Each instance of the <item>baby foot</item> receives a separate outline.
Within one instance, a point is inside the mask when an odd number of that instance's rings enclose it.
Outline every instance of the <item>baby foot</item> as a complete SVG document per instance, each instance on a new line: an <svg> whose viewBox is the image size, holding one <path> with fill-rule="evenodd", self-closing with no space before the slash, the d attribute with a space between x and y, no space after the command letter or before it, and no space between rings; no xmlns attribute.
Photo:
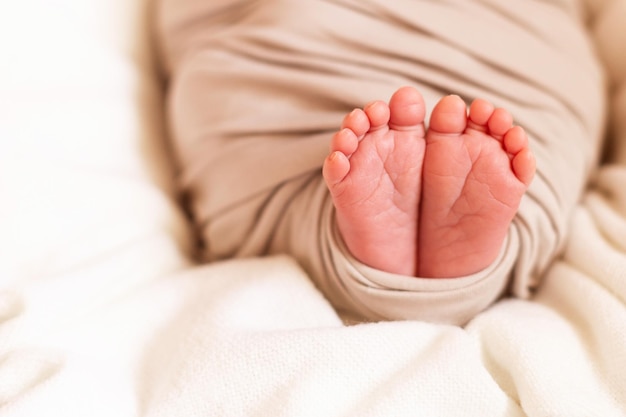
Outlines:
<svg viewBox="0 0 626 417"><path fill-rule="evenodd" d="M388 272L414 276L416 271L417 233L422 166L425 145L424 138L425 130L424 126L425 108L422 96L413 88L405 87L398 90L392 97L388 105L381 101L372 102L362 110L356 109L345 117L341 130L334 135L331 142L331 151L324 164L323 174L335 207L338 227L345 244L354 257L372 267Z"/></svg>
<svg viewBox="0 0 626 417"><path fill-rule="evenodd" d="M530 183L535 171L535 160L529 149L526 135L522 127L512 127L512 116L503 109L496 109L489 103L483 100L475 100L470 107L468 118L466 104L458 96L446 96L434 108L426 138L418 244L418 275L425 277L459 277L477 272L487 267L496 259L521 199Z"/></svg>

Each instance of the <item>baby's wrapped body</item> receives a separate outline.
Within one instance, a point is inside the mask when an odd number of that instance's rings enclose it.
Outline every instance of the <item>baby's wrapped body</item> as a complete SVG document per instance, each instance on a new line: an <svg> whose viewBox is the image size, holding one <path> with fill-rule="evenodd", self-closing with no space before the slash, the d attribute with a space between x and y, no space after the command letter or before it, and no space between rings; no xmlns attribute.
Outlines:
<svg viewBox="0 0 626 417"><path fill-rule="evenodd" d="M203 238L207 260L285 253L295 256L327 298L344 314L368 320L414 319L463 324L507 291L522 298L529 295L567 237L567 221L595 165L603 134L604 90L602 74L588 40L578 5L574 0L473 1L295 0L254 1L250 0L161 0L159 27L163 56L169 79L168 108L172 137L180 168L180 185L190 198L194 218ZM402 85L415 86L424 96L428 112L443 95L455 93L468 103L478 96L511 111L516 123L526 128L537 163L537 174L521 204L496 261L482 271L465 277L434 279L397 275L371 268L352 257L337 231L334 207L320 171L332 136L346 113L376 98L387 98Z"/></svg>

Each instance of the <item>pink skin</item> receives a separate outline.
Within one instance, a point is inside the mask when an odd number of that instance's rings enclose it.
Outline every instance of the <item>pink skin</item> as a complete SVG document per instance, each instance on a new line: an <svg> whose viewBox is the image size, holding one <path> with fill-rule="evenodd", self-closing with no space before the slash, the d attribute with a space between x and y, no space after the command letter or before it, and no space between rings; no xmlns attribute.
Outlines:
<svg viewBox="0 0 626 417"><path fill-rule="evenodd" d="M392 97L388 105L381 101L372 102L362 110L356 109L345 117L341 130L334 135L331 142L331 151L323 166L323 174L335 205L338 228L348 249L357 259L374 268L403 275L414 275L416 270L417 232L422 165L425 146L424 136L425 132L424 123L425 107L421 95L411 87L398 90Z"/></svg>
<svg viewBox="0 0 626 417"><path fill-rule="evenodd" d="M513 127L511 115L504 109L496 109L488 102L478 99L471 104L468 114L465 102L456 96L448 96L440 100L433 110L426 138L426 151L423 168L421 207L421 221L419 225L418 256L419 262L418 275L425 277L458 277L478 272L488 266L496 259L521 199L531 181L535 171L535 161L528 147L528 138L520 126Z"/></svg>
<svg viewBox="0 0 626 417"><path fill-rule="evenodd" d="M480 271L496 258L518 205L534 174L535 164L523 129L512 126L512 117L504 109L495 109L487 102L478 99L471 105L468 117L465 103L456 96L444 97L434 108L428 133L424 127L425 107L421 95L413 88L403 87L393 95L388 105L378 100L347 115L340 131L335 134L331 142L331 151L324 164L324 176L335 206L338 227L346 246L355 258L372 267L385 271L404 275L430 277L457 277Z"/></svg>

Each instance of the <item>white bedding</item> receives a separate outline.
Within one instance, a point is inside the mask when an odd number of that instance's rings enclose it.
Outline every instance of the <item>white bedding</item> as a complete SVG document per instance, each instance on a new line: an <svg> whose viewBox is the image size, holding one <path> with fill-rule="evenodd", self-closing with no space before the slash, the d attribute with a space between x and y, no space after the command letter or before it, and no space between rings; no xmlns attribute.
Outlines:
<svg viewBox="0 0 626 417"><path fill-rule="evenodd" d="M346 327L292 259L284 257L244 260L204 266L191 264L191 237L173 192L162 118L160 85L148 41L149 0L66 0L52 4L39 0L0 4L0 376L0 416L314 416L366 415L509 416L626 416L626 56L622 46L626 44L626 2L619 0L594 1L588 5L591 25L611 81L610 163L602 167L576 214L563 258L553 266L537 296L532 301L504 300L478 317L464 329L416 322L393 322Z"/></svg>

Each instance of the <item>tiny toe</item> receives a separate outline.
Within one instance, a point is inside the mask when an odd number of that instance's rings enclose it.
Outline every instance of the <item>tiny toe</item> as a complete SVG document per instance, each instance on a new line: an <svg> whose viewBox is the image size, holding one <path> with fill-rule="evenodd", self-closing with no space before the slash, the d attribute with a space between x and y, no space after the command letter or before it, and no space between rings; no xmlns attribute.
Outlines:
<svg viewBox="0 0 626 417"><path fill-rule="evenodd" d="M489 132L493 136L501 137L512 127L513 119L510 113L506 110L502 108L498 108L493 111L491 116L488 121Z"/></svg>
<svg viewBox="0 0 626 417"><path fill-rule="evenodd" d="M344 179L350 170L350 163L347 157L343 153L336 151L330 154L326 159L323 166L323 176L331 192L333 191L333 187Z"/></svg>
<svg viewBox="0 0 626 417"><path fill-rule="evenodd" d="M451 134L461 134L465 129L467 125L467 110L465 102L458 96L451 95L443 98L435 105L431 115L429 129L430 129L438 133Z"/></svg>
<svg viewBox="0 0 626 417"><path fill-rule="evenodd" d="M535 173L536 167L536 163L535 159L533 155L527 147L515 155L512 161L512 167L515 174L519 180L527 186L529 186Z"/></svg>
<svg viewBox="0 0 626 417"><path fill-rule="evenodd" d="M415 88L407 86L399 89L393 94L389 102L390 114L389 126L396 130L410 130L421 129L423 135L423 125L425 117L425 104L422 95Z"/></svg>
<svg viewBox="0 0 626 417"><path fill-rule="evenodd" d="M385 102L381 101L375 101L370 103L364 107L364 111L369 119L370 128L369 129L370 131L377 130L384 127L388 125L390 116L390 111L389 107Z"/></svg>
<svg viewBox="0 0 626 417"><path fill-rule="evenodd" d="M355 109L345 116L341 125L341 129L350 129L355 133L357 137L363 136L370 128L370 122L368 117L366 113L361 109Z"/></svg>
<svg viewBox="0 0 626 417"><path fill-rule="evenodd" d="M519 126L514 126L509 130L505 133L503 141L504 145L504 149L510 154L514 155L518 153L524 149L528 147L528 139L526 134L523 128Z"/></svg>
<svg viewBox="0 0 626 417"><path fill-rule="evenodd" d="M494 106L490 102L481 99L477 99L472 102L470 106L468 120L468 124L471 128L479 130L484 132L488 130L487 124L494 111Z"/></svg>
<svg viewBox="0 0 626 417"><path fill-rule="evenodd" d="M330 152L340 152L347 156L351 155L357 150L359 141L358 138L354 132L348 128L344 128L333 135L330 145Z"/></svg>

